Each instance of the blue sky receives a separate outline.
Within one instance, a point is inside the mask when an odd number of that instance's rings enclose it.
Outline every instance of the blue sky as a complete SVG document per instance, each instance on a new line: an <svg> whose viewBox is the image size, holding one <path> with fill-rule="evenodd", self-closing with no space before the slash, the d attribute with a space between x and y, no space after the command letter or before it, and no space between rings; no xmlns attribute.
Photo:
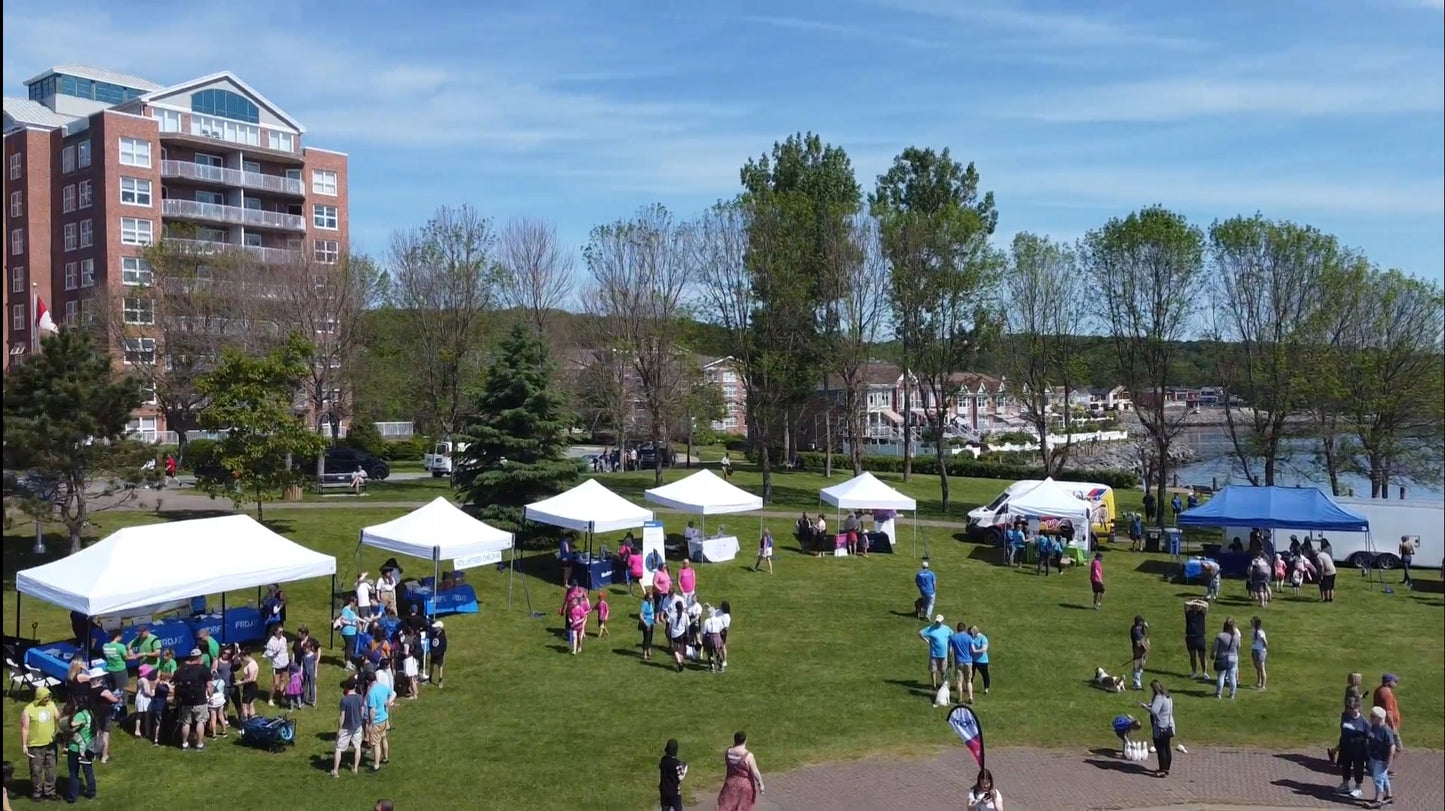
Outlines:
<svg viewBox="0 0 1445 811"><path fill-rule="evenodd" d="M684 216L737 191L739 165L793 131L811 130L848 149L865 190L906 145L948 146L959 159L975 161L1000 210L1000 243L1022 229L1073 240L1112 217L1155 202L1181 210L1198 223L1254 211L1316 224L1383 264L1439 280L1445 260L1445 152L1442 0L1225 0L1201 4L1024 0L742 0L709 4L640 0L416 4L414 13L393 2L114 3L5 0L3 78L6 95L24 94L20 82L51 64L80 61L169 83L228 68L308 125L308 143L350 153L352 238L363 251L383 252L392 229L420 223L439 205L469 202L498 221L527 214L552 220L569 243L581 246L591 225L627 216L644 203L661 202Z"/></svg>

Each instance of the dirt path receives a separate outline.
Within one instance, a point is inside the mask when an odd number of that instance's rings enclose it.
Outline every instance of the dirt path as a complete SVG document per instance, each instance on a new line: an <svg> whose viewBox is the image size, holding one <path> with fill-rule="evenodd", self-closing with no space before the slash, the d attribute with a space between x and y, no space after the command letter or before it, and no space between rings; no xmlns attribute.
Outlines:
<svg viewBox="0 0 1445 811"><path fill-rule="evenodd" d="M1103 750L1000 749L989 754L988 764L1010 811L1058 811L1069 809L1156 809L1214 811L1247 808L1362 808L1364 803L1336 793L1339 773L1318 755L1224 749L1203 749L1175 755L1171 777L1161 780L1145 774L1139 764L1123 761ZM768 777L756 811L880 811L884 809L961 809L977 769L962 747L954 747L929 760L895 761L879 759L816 765ZM1400 757L1393 809L1438 811L1445 806L1445 753L1413 749ZM766 769L766 744L759 741L758 755ZM710 808L713 797L701 797L697 807ZM1366 798L1373 796L1367 777Z"/></svg>

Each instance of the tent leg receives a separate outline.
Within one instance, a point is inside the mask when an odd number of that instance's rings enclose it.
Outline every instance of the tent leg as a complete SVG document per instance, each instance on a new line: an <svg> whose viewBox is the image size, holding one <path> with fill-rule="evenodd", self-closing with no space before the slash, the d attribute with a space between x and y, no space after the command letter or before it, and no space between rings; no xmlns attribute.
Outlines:
<svg viewBox="0 0 1445 811"><path fill-rule="evenodd" d="M226 635L227 622L226 618L227 608L226 591L221 592L221 615L220 642L223 647L227 644Z"/></svg>
<svg viewBox="0 0 1445 811"><path fill-rule="evenodd" d="M336 628L334 620L337 615L336 605L337 583L336 575L333 573L331 580L331 597L330 601L331 617L330 630L328 640L328 649L334 648Z"/></svg>
<svg viewBox="0 0 1445 811"><path fill-rule="evenodd" d="M16 594L15 623L15 637L20 638L21 618L20 606L21 600L21 593L17 590Z"/></svg>
<svg viewBox="0 0 1445 811"><path fill-rule="evenodd" d="M508 569L507 609L510 613L512 601L512 593L513 579L516 567L516 551L514 542L511 552L511 564Z"/></svg>

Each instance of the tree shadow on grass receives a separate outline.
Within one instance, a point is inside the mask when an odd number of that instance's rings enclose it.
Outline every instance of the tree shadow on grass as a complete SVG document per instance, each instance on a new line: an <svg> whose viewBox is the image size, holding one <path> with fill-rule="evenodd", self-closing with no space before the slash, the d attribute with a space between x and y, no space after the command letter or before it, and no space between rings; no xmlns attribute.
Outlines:
<svg viewBox="0 0 1445 811"><path fill-rule="evenodd" d="M885 683L906 689L910 693L932 699L937 689L917 680L886 679Z"/></svg>
<svg viewBox="0 0 1445 811"><path fill-rule="evenodd" d="M1326 759L1310 755L1295 753L1280 753L1273 756L1279 759L1294 763L1318 773L1334 775L1338 772L1338 767Z"/></svg>
<svg viewBox="0 0 1445 811"><path fill-rule="evenodd" d="M1306 783L1291 779L1271 780L1272 785L1288 789L1298 795L1309 797L1315 800L1336 805L1346 805L1358 808L1359 803L1347 795L1339 794L1333 786L1314 783Z"/></svg>

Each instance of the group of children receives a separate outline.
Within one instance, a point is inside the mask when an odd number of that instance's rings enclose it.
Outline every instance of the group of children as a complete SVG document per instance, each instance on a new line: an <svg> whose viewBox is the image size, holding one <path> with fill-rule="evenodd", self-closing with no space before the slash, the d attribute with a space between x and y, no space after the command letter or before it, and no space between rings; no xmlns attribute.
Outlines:
<svg viewBox="0 0 1445 811"><path fill-rule="evenodd" d="M595 635L599 638L609 635L607 623L610 618L610 606L604 591L597 591L595 607L589 598L588 593L574 582L568 588L565 594L563 604L559 611L565 622L569 649L572 655L578 654L582 649L589 617L595 610L598 625Z"/></svg>

